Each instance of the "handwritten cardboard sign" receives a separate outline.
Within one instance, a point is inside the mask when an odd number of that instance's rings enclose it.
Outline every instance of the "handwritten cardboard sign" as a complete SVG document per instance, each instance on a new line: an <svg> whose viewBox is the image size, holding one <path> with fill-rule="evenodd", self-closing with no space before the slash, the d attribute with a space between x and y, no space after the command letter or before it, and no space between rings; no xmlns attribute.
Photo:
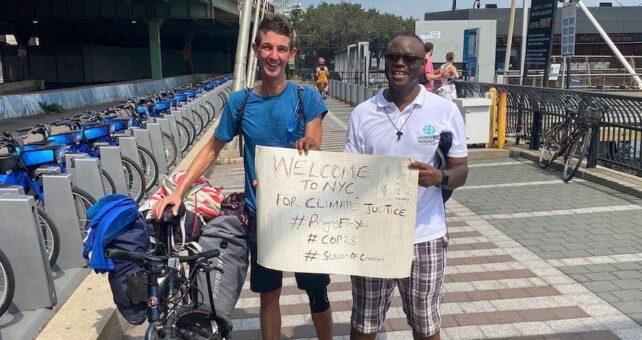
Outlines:
<svg viewBox="0 0 642 340"><path fill-rule="evenodd" d="M257 190L258 240L258 263L266 267L282 271L342 274L387 278L400 278L409 276L413 251L417 196L418 173L408 169L409 160L401 158L327 152L311 152L307 155L299 155L295 149L289 149L257 146L255 160L257 176L259 183Z"/></svg>

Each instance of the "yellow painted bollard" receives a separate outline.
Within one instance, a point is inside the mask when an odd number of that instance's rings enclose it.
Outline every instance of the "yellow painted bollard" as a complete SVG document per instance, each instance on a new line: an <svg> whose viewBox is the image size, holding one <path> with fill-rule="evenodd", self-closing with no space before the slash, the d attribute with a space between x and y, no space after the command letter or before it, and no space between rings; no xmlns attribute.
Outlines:
<svg viewBox="0 0 642 340"><path fill-rule="evenodd" d="M488 147L495 147L495 136L497 128L497 90L494 88L490 88L488 92L489 98L491 100L490 113L489 137Z"/></svg>
<svg viewBox="0 0 642 340"><path fill-rule="evenodd" d="M497 144L499 149L504 149L506 134L507 116L508 92L502 92L499 94L498 117L498 133Z"/></svg>

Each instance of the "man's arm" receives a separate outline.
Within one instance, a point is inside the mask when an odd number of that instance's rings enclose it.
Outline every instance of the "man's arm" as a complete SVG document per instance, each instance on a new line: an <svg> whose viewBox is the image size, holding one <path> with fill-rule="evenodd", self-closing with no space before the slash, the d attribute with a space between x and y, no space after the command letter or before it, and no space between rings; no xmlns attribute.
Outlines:
<svg viewBox="0 0 642 340"><path fill-rule="evenodd" d="M410 164L410 168L419 170L419 179L418 183L419 185L427 188L433 186L441 186L443 179L444 171L448 176L448 184L446 188L451 190L464 185L466 181L468 172L467 161L467 157L459 158L454 158L448 157L448 166L447 170L441 170L435 168L429 164L418 162L413 162Z"/></svg>
<svg viewBox="0 0 642 340"><path fill-rule="evenodd" d="M455 158L447 157L448 169L444 170L448 175L448 183L446 189L454 189L464 185L467 179L468 171L467 161L467 157ZM443 180L443 174L440 173L441 177L439 183Z"/></svg>
<svg viewBox="0 0 642 340"><path fill-rule="evenodd" d="M193 161L188 168L181 183L175 191L158 202L154 205L152 215L157 219L161 217L163 211L167 205L174 205L173 211L175 215L178 213L179 206L185 193L192 185L210 166L214 162L225 145L225 143L213 136L208 143L200 150Z"/></svg>

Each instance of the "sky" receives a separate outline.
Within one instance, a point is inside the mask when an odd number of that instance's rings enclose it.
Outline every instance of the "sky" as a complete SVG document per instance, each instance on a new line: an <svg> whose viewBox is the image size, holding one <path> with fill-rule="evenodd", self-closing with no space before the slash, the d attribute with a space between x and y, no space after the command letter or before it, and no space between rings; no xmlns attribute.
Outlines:
<svg viewBox="0 0 642 340"><path fill-rule="evenodd" d="M442 11L450 10L452 6L452 0L356 0L344 0L342 2L360 3L365 9L375 8L382 12L387 12L406 17L413 17L416 19L423 19L425 12ZM642 5L642 0L583 0L587 7L598 6L599 2L610 2L615 6L621 5L626 6L635 6ZM343 0L293 0L295 2L301 2L304 7L315 6L322 2L331 3L339 3ZM486 4L496 4L500 7L510 7L511 0L481 0L481 5L482 9ZM472 7L473 0L457 0L457 9L463 9ZM517 0L518 7L521 7L523 0Z"/></svg>

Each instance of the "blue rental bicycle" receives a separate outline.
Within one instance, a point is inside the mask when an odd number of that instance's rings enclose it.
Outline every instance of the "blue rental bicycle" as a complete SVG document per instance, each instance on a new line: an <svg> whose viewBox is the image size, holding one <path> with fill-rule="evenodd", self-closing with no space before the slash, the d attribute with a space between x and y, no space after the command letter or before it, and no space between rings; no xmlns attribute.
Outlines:
<svg viewBox="0 0 642 340"><path fill-rule="evenodd" d="M64 157L64 149L59 147L45 146L27 151L22 150L20 145L16 139L6 134L0 138L0 184L21 186L25 193L33 194L36 198L44 198L42 187L35 169L44 164L49 164L60 160L60 157ZM36 211L44 242L49 262L51 266L55 265L60 249L60 241L58 231L56 226L52 219L41 206L41 204L36 204Z"/></svg>

